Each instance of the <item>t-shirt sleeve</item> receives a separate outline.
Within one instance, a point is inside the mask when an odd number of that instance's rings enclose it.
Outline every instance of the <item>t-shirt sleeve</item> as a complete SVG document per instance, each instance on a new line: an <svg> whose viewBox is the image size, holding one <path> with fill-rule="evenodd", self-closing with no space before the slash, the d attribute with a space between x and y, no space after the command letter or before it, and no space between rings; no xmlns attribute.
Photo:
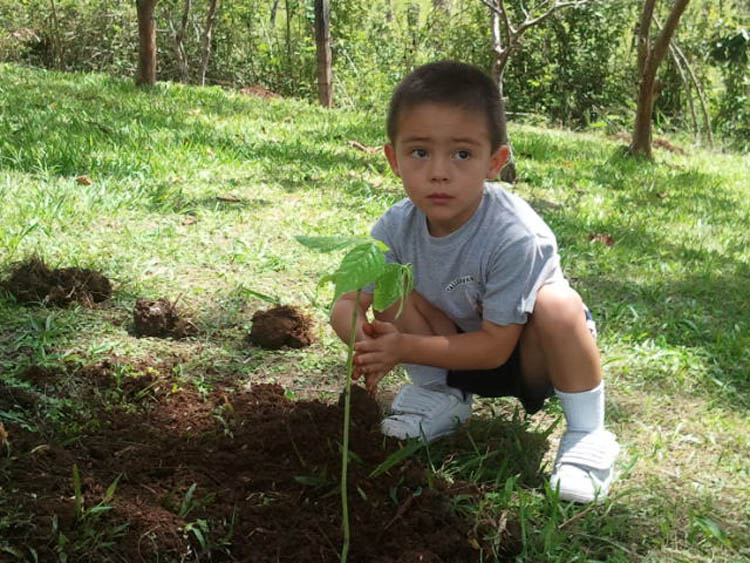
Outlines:
<svg viewBox="0 0 750 563"><path fill-rule="evenodd" d="M370 233L373 238L384 243L389 249L385 254L386 263L399 263L397 255L397 250L394 246L392 239L393 235L393 212L389 211L381 217L373 226ZM363 288L363 292L370 294L374 294L374 283Z"/></svg>
<svg viewBox="0 0 750 563"><path fill-rule="evenodd" d="M506 247L498 251L489 264L486 279L482 307L482 318L499 325L516 324L526 324L529 314L533 311L537 293L540 287L555 276L559 269L559 258L554 240L536 237L530 234L513 241Z"/></svg>
<svg viewBox="0 0 750 563"><path fill-rule="evenodd" d="M394 231L392 212L388 212L380 217L380 218L371 229L371 237L382 242L390 248L385 255L387 263L398 263L397 252L392 239Z"/></svg>

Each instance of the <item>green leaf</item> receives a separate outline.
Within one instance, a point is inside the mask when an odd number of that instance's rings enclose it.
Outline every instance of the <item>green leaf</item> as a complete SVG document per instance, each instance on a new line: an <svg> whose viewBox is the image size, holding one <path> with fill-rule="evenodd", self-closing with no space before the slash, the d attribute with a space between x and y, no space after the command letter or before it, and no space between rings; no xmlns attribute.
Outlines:
<svg viewBox="0 0 750 563"><path fill-rule="evenodd" d="M82 515L83 511L83 497L82 493L80 476L79 471L77 464L73 464L72 475L73 473L74 497L74 507L76 518L78 518Z"/></svg>
<svg viewBox="0 0 750 563"><path fill-rule="evenodd" d="M244 292L263 301L276 305L280 304L280 299L277 297L267 295L248 288L243 288Z"/></svg>
<svg viewBox="0 0 750 563"><path fill-rule="evenodd" d="M376 311L383 311L389 307L398 300L402 300L397 316L401 313L403 306L403 298L407 296L411 291L413 287L413 279L411 265L391 264L386 264L383 274L376 280L374 295L373 306Z"/></svg>
<svg viewBox="0 0 750 563"><path fill-rule="evenodd" d="M318 237L300 236L293 237L301 244L308 248L322 252L329 252L349 247L366 242L370 239L359 237L348 237L326 236Z"/></svg>
<svg viewBox="0 0 750 563"><path fill-rule="evenodd" d="M103 497L103 502L110 502L113 498L117 488L120 479L122 475L121 473L109 486L106 491Z"/></svg>
<svg viewBox="0 0 750 563"><path fill-rule="evenodd" d="M382 463L370 473L369 478L375 477L387 471L393 467L399 464L422 448L425 444L421 439L413 439L404 446L392 454Z"/></svg>
<svg viewBox="0 0 750 563"><path fill-rule="evenodd" d="M358 290L376 281L382 274L386 265L382 248L374 241L369 241L355 247L344 256L339 267L332 276L335 283L334 303L342 295L349 292Z"/></svg>
<svg viewBox="0 0 750 563"><path fill-rule="evenodd" d="M323 477L312 475L309 476L305 475L294 476L294 479L296 482L306 486L317 487L325 486L330 484L330 480Z"/></svg>

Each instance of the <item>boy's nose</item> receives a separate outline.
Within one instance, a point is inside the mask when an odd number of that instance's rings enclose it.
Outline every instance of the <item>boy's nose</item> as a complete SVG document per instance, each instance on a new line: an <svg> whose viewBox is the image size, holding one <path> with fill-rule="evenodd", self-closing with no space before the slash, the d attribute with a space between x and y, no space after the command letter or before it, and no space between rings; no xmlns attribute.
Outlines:
<svg viewBox="0 0 750 563"><path fill-rule="evenodd" d="M448 170L448 164L446 160L442 158L431 158L430 177L431 181L436 182L444 182L449 179Z"/></svg>

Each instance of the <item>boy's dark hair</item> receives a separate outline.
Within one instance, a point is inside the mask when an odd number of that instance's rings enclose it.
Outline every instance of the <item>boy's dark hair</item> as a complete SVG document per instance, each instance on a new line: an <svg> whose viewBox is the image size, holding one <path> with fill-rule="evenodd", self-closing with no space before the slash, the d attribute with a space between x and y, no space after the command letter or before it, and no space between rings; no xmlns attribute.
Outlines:
<svg viewBox="0 0 750 563"><path fill-rule="evenodd" d="M452 61L439 61L418 67L403 79L396 88L392 96L387 117L387 132L390 142L394 143L397 136L398 122L401 112L405 109L424 103L445 104L473 111L483 112L486 116L491 148L493 152L501 145L500 126L502 115L499 91L496 85L489 76L479 69L468 64Z"/></svg>

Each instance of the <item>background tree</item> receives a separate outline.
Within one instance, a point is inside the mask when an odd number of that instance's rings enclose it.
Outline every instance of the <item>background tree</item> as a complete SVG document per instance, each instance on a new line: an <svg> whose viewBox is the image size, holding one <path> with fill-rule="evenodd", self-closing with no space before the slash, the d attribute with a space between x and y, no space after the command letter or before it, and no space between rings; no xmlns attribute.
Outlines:
<svg viewBox="0 0 750 563"><path fill-rule="evenodd" d="M315 0L315 29L317 64L317 81L318 99L321 105L325 107L331 107L333 103L332 72L332 59L329 4L327 0Z"/></svg>
<svg viewBox="0 0 750 563"><path fill-rule="evenodd" d="M711 43L710 56L712 60L719 64L724 84L724 88L719 98L717 121L720 128L727 136L731 136L733 145L737 148L746 150L750 149L750 29L742 27L737 27L729 30L720 30Z"/></svg>
<svg viewBox="0 0 750 563"><path fill-rule="evenodd" d="M632 140L629 149L630 154L652 158L652 122L654 101L658 94L658 85L656 79L656 73L668 50L670 42L678 26L680 19L690 0L675 0L670 10L664 25L660 32L653 39L650 35L651 26L654 16L654 10L657 0L645 0L636 34L638 52L637 57L637 66L639 77L639 87L635 122Z"/></svg>
<svg viewBox="0 0 750 563"><path fill-rule="evenodd" d="M219 0L210 0L202 40L202 52L200 70L200 85L205 87L206 79L206 73L211 54L212 44L212 39L213 31L216 21L217 12L220 2Z"/></svg>
<svg viewBox="0 0 750 563"><path fill-rule="evenodd" d="M504 0L479 0L490 9L491 15L492 49L493 57L491 69L491 76L496 83L500 92L502 115L500 137L502 144L510 145L507 130L507 121L505 107L506 103L503 86L505 71L511 54L520 47L522 36L531 28L542 23L560 9L585 5L592 0L561 1L557 0L550 4L549 0L543 0L530 10L525 9L521 3L521 8L524 18L520 24L513 24ZM512 157L510 162L506 165L501 174L503 181L512 182L516 179L515 161Z"/></svg>
<svg viewBox="0 0 750 563"><path fill-rule="evenodd" d="M166 18L172 34L175 60L178 68L179 76L179 81L185 84L189 82L189 67L188 58L186 50L186 36L190 15L192 0L184 0L181 18L177 26L169 13Z"/></svg>
<svg viewBox="0 0 750 563"><path fill-rule="evenodd" d="M139 48L138 64L136 72L135 83L140 86L154 86L156 78L156 27L154 19L154 14L155 8L159 0L136 0L138 26Z"/></svg>

